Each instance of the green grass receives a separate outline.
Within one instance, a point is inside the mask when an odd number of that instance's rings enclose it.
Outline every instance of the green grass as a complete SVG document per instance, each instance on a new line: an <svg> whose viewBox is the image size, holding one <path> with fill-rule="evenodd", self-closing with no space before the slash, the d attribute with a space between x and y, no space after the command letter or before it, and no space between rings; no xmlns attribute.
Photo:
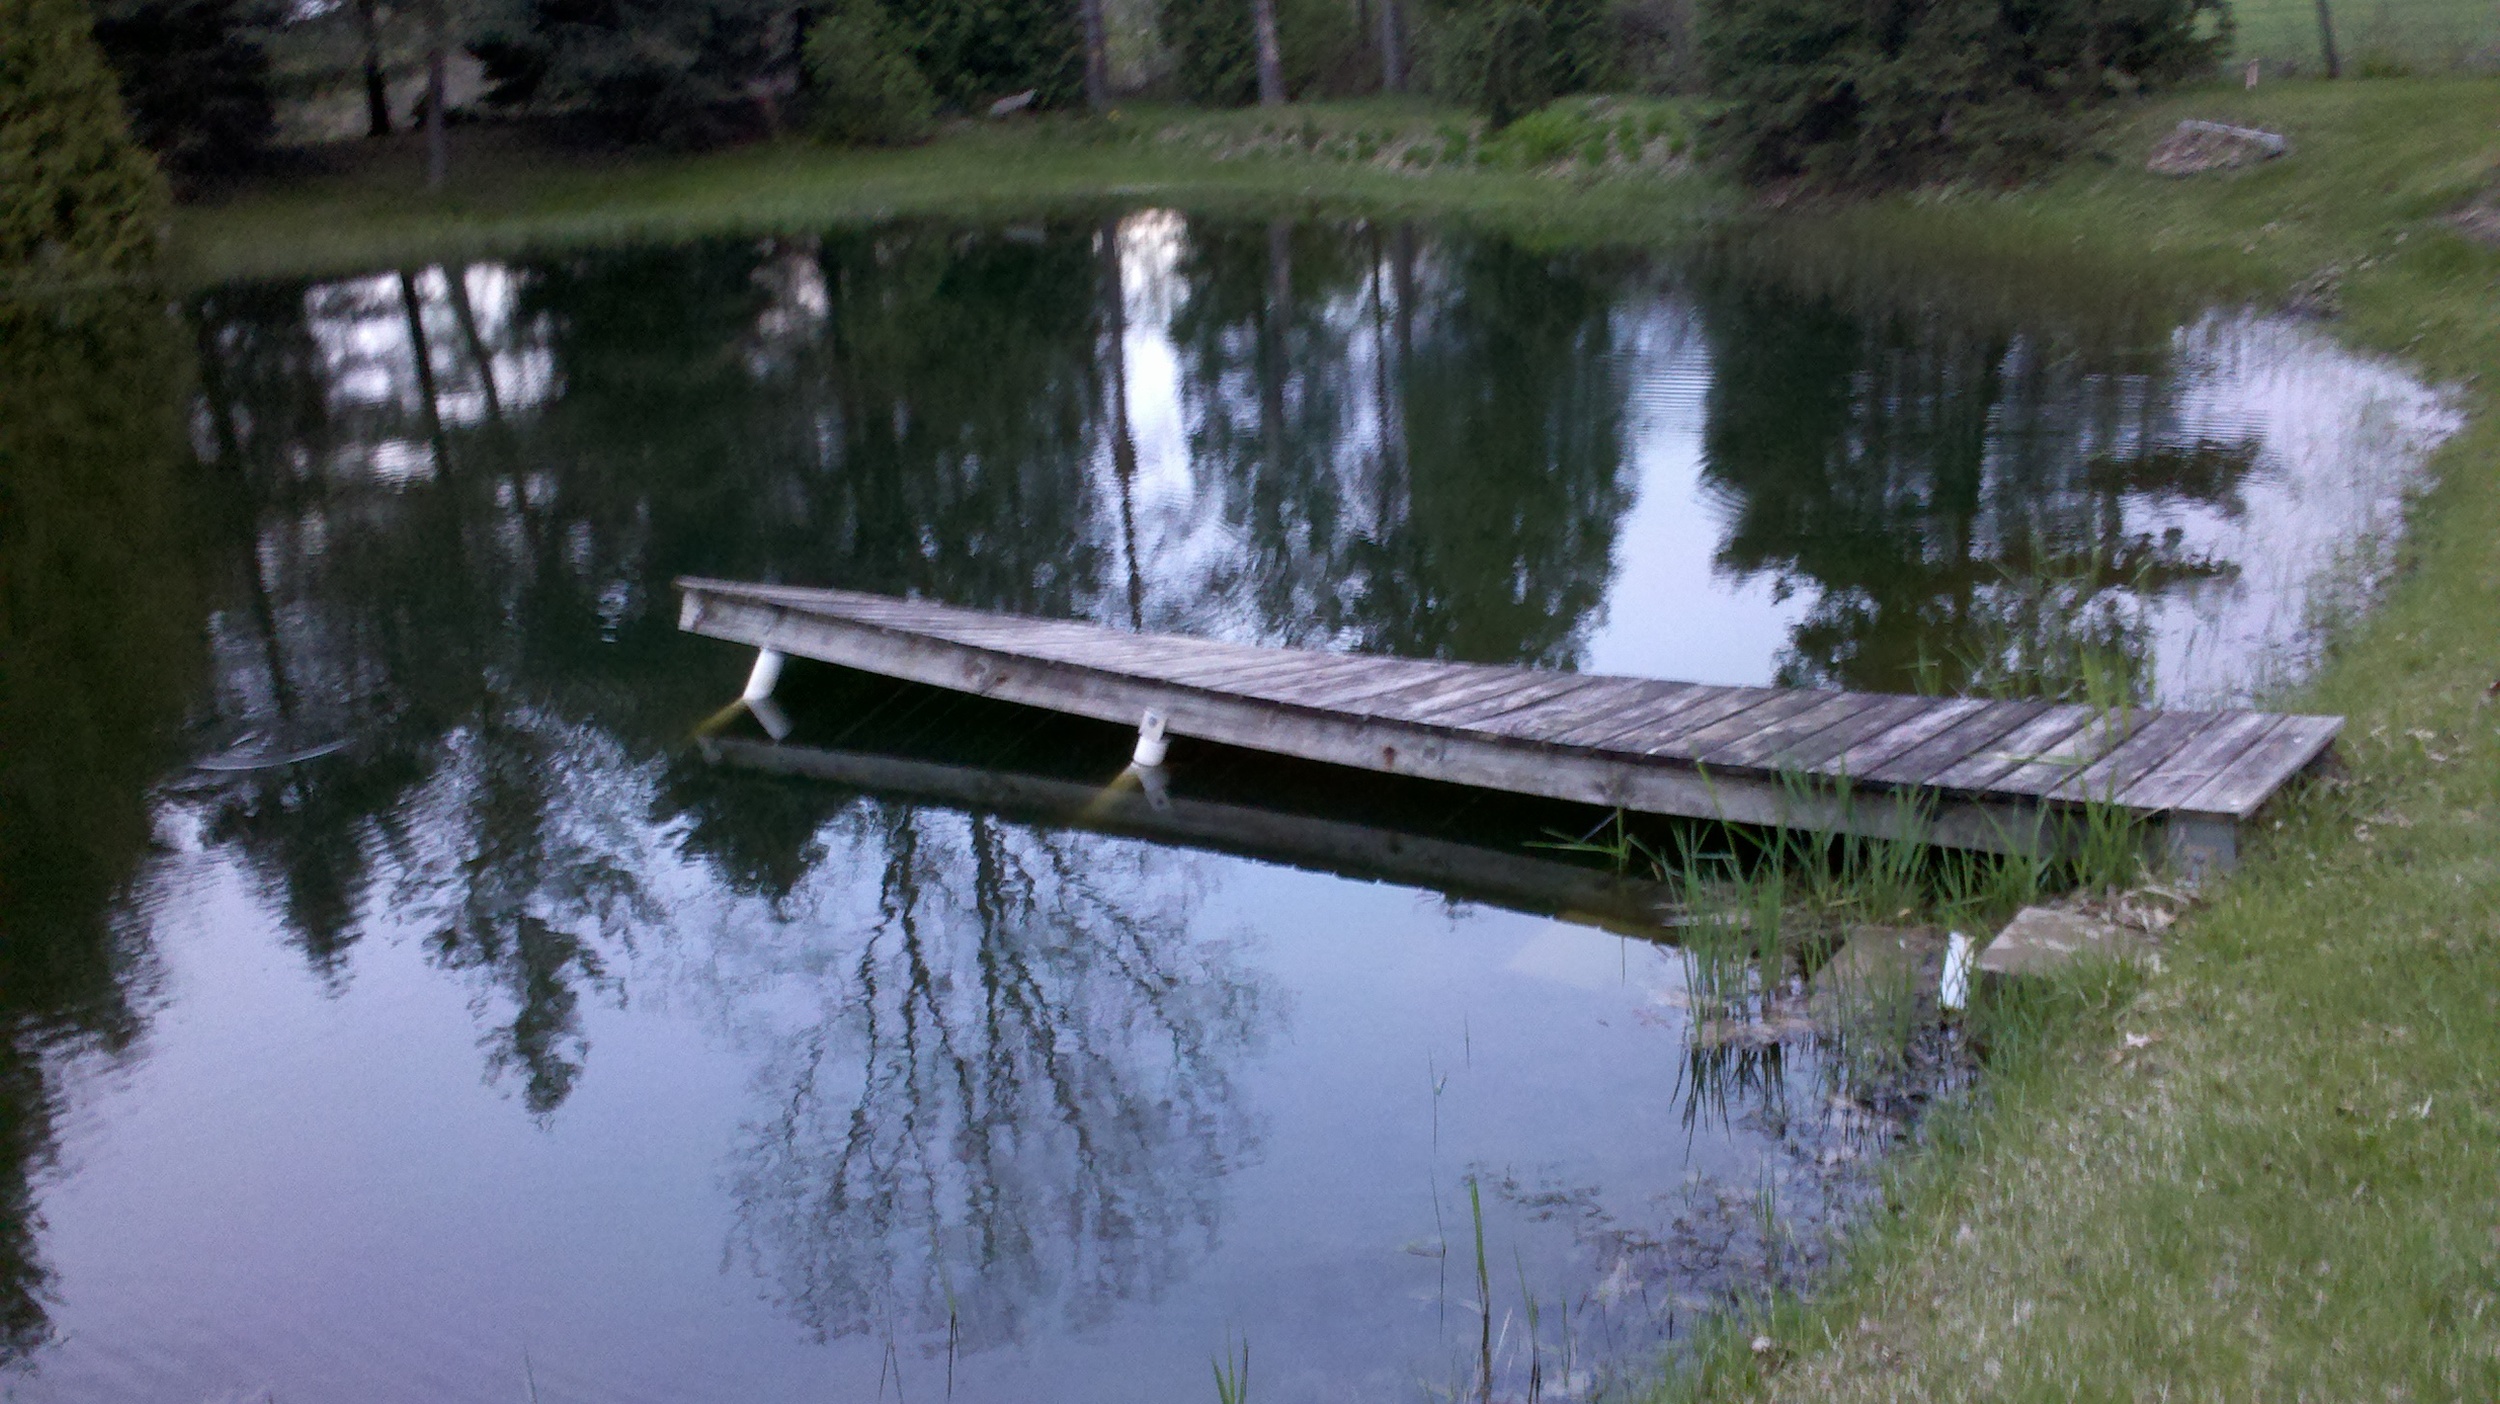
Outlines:
<svg viewBox="0 0 2500 1404"><path fill-rule="evenodd" d="M2431 73L2462 66L2489 70L2500 65L2500 4L2490 0L2331 0L2338 47L2349 76ZM2324 72L2316 0L2237 0L2232 7L2236 25L2235 49L2238 59L2263 58L2272 69L2291 64L2297 72L2315 76Z"/></svg>
<svg viewBox="0 0 2500 1404"><path fill-rule="evenodd" d="M1845 1274L1812 1301L1778 1301L1725 1324L1663 1394L1808 1400L2491 1398L2500 1385L2500 941L2500 471L2500 254L2451 233L2440 216L2489 188L2500 152L2492 84L2451 79L2216 90L2150 104L2106 140L2130 156L2182 114L2251 122L2289 132L2296 155L2253 171L2172 183L2090 160L2022 194L1908 199L1826 216L1820 237L1902 250L1970 238L2002 268L2146 253L2258 288L2332 280L2343 311L2336 333L2456 385L2469 425L2440 452L2385 604L2339 640L2324 675L2289 702L2349 715L2340 775L2282 802L2256 831L2242 871L2174 933L2161 971L2138 988L2101 970L2037 992L1993 1054L1985 1103L1935 1122L1930 1145L1897 1165L1886 1212L1860 1232Z"/></svg>

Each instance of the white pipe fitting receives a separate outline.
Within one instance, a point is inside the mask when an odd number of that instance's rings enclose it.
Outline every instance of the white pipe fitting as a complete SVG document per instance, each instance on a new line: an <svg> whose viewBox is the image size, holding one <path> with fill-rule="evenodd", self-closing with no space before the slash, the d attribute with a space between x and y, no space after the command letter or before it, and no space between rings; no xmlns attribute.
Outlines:
<svg viewBox="0 0 2500 1404"><path fill-rule="evenodd" d="M1162 766L1168 751L1165 717L1154 711L1144 711L1138 730L1138 738L1132 757L1133 764L1143 770Z"/></svg>

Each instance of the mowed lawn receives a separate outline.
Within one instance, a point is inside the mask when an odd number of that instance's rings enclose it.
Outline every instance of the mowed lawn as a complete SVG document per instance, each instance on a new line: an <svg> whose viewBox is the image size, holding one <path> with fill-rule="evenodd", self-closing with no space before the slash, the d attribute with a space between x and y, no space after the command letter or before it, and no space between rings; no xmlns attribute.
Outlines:
<svg viewBox="0 0 2500 1404"><path fill-rule="evenodd" d="M2461 67L2500 72L2500 0L2328 0L2338 47L2348 75L2434 74ZM2238 0L2231 6L2237 27L2235 48L2239 61L2262 57L2271 68L2290 63L2301 74L2313 76L2323 73L2319 0Z"/></svg>

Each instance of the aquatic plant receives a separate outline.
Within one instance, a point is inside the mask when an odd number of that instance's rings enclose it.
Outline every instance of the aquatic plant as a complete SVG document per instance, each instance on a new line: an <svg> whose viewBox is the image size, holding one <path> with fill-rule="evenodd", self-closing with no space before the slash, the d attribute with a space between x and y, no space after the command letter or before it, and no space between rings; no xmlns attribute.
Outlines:
<svg viewBox="0 0 2500 1404"><path fill-rule="evenodd" d="M1229 1333L1223 1351L1213 1360L1212 1367L1219 1404L1245 1404L1249 1397L1249 1349L1246 1333L1241 1340L1237 1357L1234 1352L1234 1345Z"/></svg>
<svg viewBox="0 0 2500 1404"><path fill-rule="evenodd" d="M1490 1401L1493 1374L1492 1307L1481 1195L1478 1177L1470 1174L1467 1184L1473 1227L1475 1264L1481 1324L1479 1362L1480 1398Z"/></svg>

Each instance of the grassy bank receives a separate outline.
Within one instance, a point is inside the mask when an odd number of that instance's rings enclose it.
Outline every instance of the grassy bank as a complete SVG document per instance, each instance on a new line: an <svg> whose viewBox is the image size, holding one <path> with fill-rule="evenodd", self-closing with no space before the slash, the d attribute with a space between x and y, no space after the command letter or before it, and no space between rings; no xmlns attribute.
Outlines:
<svg viewBox="0 0 2500 1404"><path fill-rule="evenodd" d="M2088 251L2126 245L2285 290L2303 284L2353 343L2399 354L2457 388L2469 425L2439 456L2384 608L2341 640L2325 674L2292 702L2349 715L2341 774L2271 813L2242 872L2174 935L2162 972L2123 1000L2080 984L2057 993L2069 1015L2046 1042L1999 1059L1987 1108L1940 1126L1936 1145L1901 1164L1886 1215L1866 1230L1848 1275L1812 1303L1783 1303L1732 1327L1669 1394L1787 1399L2315 1399L2492 1397L2500 1384L2500 967L2500 470L2500 253L2460 238L2443 216L2489 190L2500 151L2495 87L2487 81L2284 86L2166 100L2109 141L2130 152L2187 111L2288 131L2295 156L2252 172L2173 183L2090 161L2021 196L1898 202L1838 217L1866 240Z"/></svg>
<svg viewBox="0 0 2500 1404"><path fill-rule="evenodd" d="M327 148L293 158L275 174L183 208L176 227L180 275L201 284L243 277L317 274L452 257L488 256L593 243L807 230L901 216L1029 216L1042 211L1156 203L1209 212L1232 210L1428 215L1477 221L1533 236L1658 238L1703 226L1736 206L1729 186L1692 173L1682 158L1690 124L1675 104L1636 104L1584 130L1610 138L1629 119L1650 160L1630 168L1612 142L1594 164L1575 147L1559 162L1517 140L1487 142L1473 120L1418 101L1299 104L1284 116L1139 107L1109 119L955 124L924 147L841 152L795 138L695 156L607 151L572 146L520 127L456 127L451 181L439 195L423 190L422 151L413 137Z"/></svg>

